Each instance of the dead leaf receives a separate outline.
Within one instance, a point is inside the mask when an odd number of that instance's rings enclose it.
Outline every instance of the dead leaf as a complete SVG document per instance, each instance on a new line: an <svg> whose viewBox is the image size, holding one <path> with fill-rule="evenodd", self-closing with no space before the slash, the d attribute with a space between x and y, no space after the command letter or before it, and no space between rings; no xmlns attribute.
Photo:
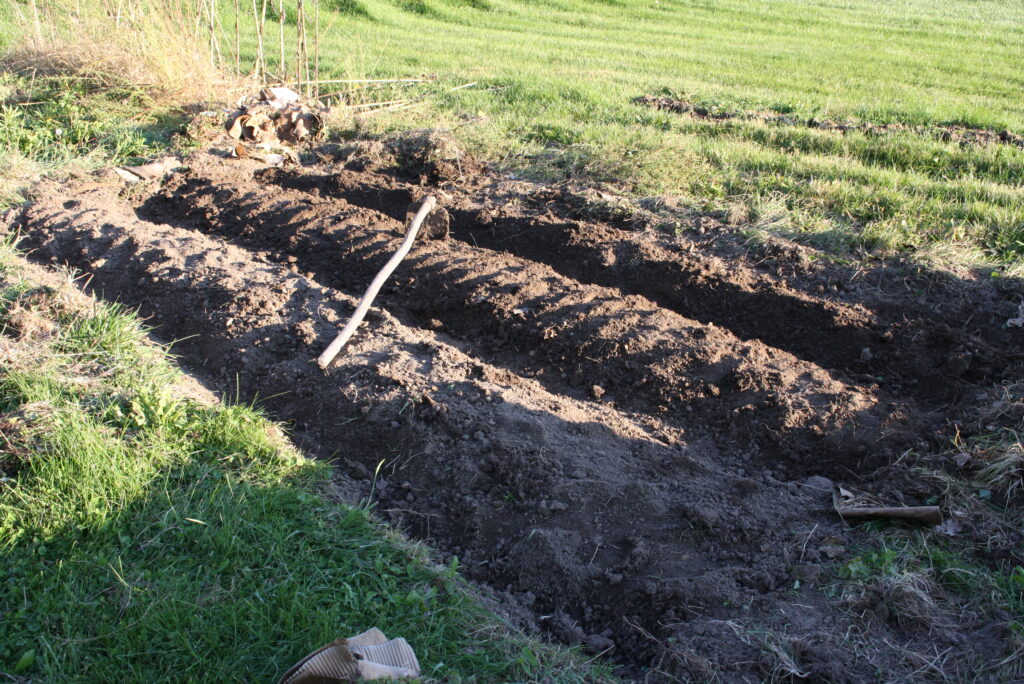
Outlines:
<svg viewBox="0 0 1024 684"><path fill-rule="evenodd" d="M972 457L969 453L965 452L959 452L952 457L957 467L962 468L970 461Z"/></svg>
<svg viewBox="0 0 1024 684"><path fill-rule="evenodd" d="M951 518L947 518L944 522L934 527L934 530L939 533L949 536L955 536L962 531L963 527Z"/></svg>

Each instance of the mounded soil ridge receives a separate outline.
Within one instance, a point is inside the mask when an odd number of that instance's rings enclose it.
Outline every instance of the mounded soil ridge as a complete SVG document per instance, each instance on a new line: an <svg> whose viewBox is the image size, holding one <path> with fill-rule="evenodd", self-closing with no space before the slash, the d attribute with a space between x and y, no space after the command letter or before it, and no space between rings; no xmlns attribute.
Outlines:
<svg viewBox="0 0 1024 684"><path fill-rule="evenodd" d="M978 394L1022 370L1021 333L1002 325L1015 311L1020 288L1001 290L883 267L869 275L813 263L798 249L743 246L728 234L669 236L649 226L593 219L568 192L504 181L473 166L412 168L407 161L328 154L318 164L281 170L201 152L160 187L128 193L105 181L50 188L34 203L8 216L36 260L88 272L91 291L138 308L188 367L216 390L259 401L274 418L290 423L297 442L310 454L337 462L337 488L354 501L372 492L379 513L458 559L467 575L498 594L513 620L619 661L626 677L745 680L774 676L780 665L756 634L777 634L804 669L822 681L872 681L881 666L898 675L911 667L897 650L869 656L850 645L850 635L931 651L936 643L964 661L992 656L1008 645L983 624L938 630L878 619L866 622L834 605L814 580L832 562L828 551L858 538L831 510L831 481L858 487L912 506L937 493L913 474L905 454L943 449L957 421L977 410ZM312 362L349 316L367 283L401 242L408 210L428 191L452 217L448 239L418 241L337 363L324 373Z"/></svg>

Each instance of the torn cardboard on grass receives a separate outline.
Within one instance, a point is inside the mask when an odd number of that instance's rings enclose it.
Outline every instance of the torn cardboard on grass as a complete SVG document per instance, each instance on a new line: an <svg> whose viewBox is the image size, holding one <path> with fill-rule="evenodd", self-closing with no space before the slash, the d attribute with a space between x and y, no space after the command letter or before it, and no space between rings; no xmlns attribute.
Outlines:
<svg viewBox="0 0 1024 684"><path fill-rule="evenodd" d="M419 677L420 667L414 651L404 638L388 639L378 628L372 628L356 636L339 639L324 646L304 658L283 675L278 684L331 684L345 682L395 680Z"/></svg>
<svg viewBox="0 0 1024 684"><path fill-rule="evenodd" d="M303 103L297 93L286 88L269 88L262 91L258 99L242 101L238 110L229 116L226 127L229 136L238 141L272 145L296 143L316 138L324 128L323 116L328 111L319 104L312 106Z"/></svg>
<svg viewBox="0 0 1024 684"><path fill-rule="evenodd" d="M238 108L227 116L223 129L214 137L222 137L224 130L235 143L229 151L231 157L255 159L271 166L280 166L286 163L298 163L298 154L288 146L317 139L324 130L324 117L330 110L316 102L310 106L302 101L300 95L291 89L280 87L264 88L257 97L245 97L238 104ZM179 161L173 157L167 157L141 166L119 166L112 170L129 184L162 179L179 166ZM204 112L198 115L190 127L200 131L204 129L203 118L219 117L224 113Z"/></svg>

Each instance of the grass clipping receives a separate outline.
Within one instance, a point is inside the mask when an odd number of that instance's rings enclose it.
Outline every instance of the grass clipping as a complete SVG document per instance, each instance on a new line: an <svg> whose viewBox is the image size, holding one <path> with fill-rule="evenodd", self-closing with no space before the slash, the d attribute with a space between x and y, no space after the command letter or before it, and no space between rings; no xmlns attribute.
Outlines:
<svg viewBox="0 0 1024 684"><path fill-rule="evenodd" d="M219 68L215 41L211 41L198 5L162 0L131 0L114 4L98 0L71 3L55 0L44 5L11 3L13 35L17 36L0 59L0 69L20 74L73 76L87 79L99 86L142 86L156 96L177 102L209 100L223 94L227 80Z"/></svg>

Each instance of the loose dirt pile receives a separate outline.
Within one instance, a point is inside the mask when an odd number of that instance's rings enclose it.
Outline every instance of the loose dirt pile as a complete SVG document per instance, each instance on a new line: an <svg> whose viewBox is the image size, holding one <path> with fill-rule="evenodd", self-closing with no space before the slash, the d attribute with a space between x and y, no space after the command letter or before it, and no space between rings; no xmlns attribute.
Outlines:
<svg viewBox="0 0 1024 684"><path fill-rule="evenodd" d="M1001 144L1024 148L1024 136L1004 129L1000 131L956 125L918 126L901 123L876 123L868 121L849 121L799 117L775 112L755 111L737 111L717 110L698 104L665 96L645 95L634 99L634 103L656 109L689 115L699 119L725 121L734 119L760 121L770 124L789 126L804 126L815 129L842 132L860 132L870 136L879 136L903 133L926 135L945 142L953 142L966 146Z"/></svg>
<svg viewBox="0 0 1024 684"><path fill-rule="evenodd" d="M834 605L817 586L834 557L859 538L831 512L831 481L860 487L897 504L919 505L939 491L912 471L916 456L943 450L958 420L987 400L989 390L1022 370L1024 331L1003 326L1018 308L1019 285L1003 290L890 268L857 271L814 264L800 249L771 242L751 252L731 235L702 227L675 238L639 226L582 220L577 199L554 189L504 182L467 160L371 145L322 151L320 164L282 170L203 153L188 160L189 169L145 194L102 183L52 188L11 219L39 261L68 264L91 275L91 290L138 307L188 366L220 391L260 401L275 418L289 422L305 451L338 462L338 485L354 499L373 491L379 513L459 559L465 574L496 591L515 620L623 663L626 677L758 680L797 669L824 681L899 678L920 667L906 652L947 650L963 662L999 656L1007 645L989 623L923 627L862 616ZM408 208L429 190L451 214L450 238L419 243L379 298L374 313L327 374L312 362L352 311L357 296L401 241ZM864 640L899 646L859 651Z"/></svg>

